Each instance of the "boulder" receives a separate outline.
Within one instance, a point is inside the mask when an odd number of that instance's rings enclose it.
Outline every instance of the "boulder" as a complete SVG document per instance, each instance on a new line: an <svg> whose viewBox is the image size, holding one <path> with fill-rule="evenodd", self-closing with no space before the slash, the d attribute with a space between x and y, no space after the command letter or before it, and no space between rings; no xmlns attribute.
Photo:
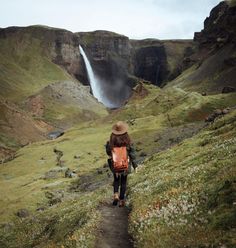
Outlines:
<svg viewBox="0 0 236 248"><path fill-rule="evenodd" d="M224 64L230 67L236 66L236 57L231 57L229 58L228 58L224 60Z"/></svg>
<svg viewBox="0 0 236 248"><path fill-rule="evenodd" d="M140 155L140 157L146 157L147 155L147 153L143 152L141 152Z"/></svg>
<svg viewBox="0 0 236 248"><path fill-rule="evenodd" d="M51 170L47 172L46 171L44 176L43 179L55 179L60 177L61 175L60 171L58 170Z"/></svg>
<svg viewBox="0 0 236 248"><path fill-rule="evenodd" d="M222 110L222 114L228 114L230 112L230 108L226 108Z"/></svg>
<svg viewBox="0 0 236 248"><path fill-rule="evenodd" d="M103 174L103 170L101 169L97 169L97 173L99 174Z"/></svg>
<svg viewBox="0 0 236 248"><path fill-rule="evenodd" d="M236 92L236 89L233 87L227 86L222 89L222 93L229 93Z"/></svg>
<svg viewBox="0 0 236 248"><path fill-rule="evenodd" d="M213 110L215 111L207 117L206 116L205 122L214 122L214 120L218 117L226 114L229 113L230 109L231 108L226 108L222 110L220 109Z"/></svg>
<svg viewBox="0 0 236 248"><path fill-rule="evenodd" d="M214 112L214 114L216 117L222 114L222 110L220 109L216 109Z"/></svg>
<svg viewBox="0 0 236 248"><path fill-rule="evenodd" d="M71 170L71 169L68 168L65 172L65 177L68 178L73 178L77 177L77 176L76 172Z"/></svg>
<svg viewBox="0 0 236 248"><path fill-rule="evenodd" d="M16 214L17 216L21 218L25 218L29 216L30 214L28 210L26 209L19 209Z"/></svg>

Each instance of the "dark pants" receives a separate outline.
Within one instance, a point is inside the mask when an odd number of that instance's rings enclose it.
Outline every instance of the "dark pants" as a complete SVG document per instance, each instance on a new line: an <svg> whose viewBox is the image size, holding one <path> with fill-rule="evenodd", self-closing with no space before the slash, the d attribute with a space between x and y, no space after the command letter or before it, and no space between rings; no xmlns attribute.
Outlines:
<svg viewBox="0 0 236 248"><path fill-rule="evenodd" d="M120 187L120 200L124 200L126 189L127 179L127 175L120 174L114 173L114 193L118 193L119 191L119 185Z"/></svg>

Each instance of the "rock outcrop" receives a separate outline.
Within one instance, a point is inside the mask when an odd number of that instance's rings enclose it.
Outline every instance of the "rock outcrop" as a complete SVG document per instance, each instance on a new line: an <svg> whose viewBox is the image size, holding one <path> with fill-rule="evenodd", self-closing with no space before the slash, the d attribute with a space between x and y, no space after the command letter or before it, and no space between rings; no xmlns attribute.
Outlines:
<svg viewBox="0 0 236 248"><path fill-rule="evenodd" d="M7 39L14 36L17 42L14 46L15 52L17 55L18 51L16 50L27 48L29 42L33 45L34 42L40 43L40 47L42 51L42 54L46 56L56 64L62 67L71 75L76 78L83 83L88 84L87 76L86 75L86 71L83 60L80 55L79 48L79 40L78 36L69 31L61 29L35 25L36 26L22 27L11 27L3 29L0 29L0 39Z"/></svg>
<svg viewBox="0 0 236 248"><path fill-rule="evenodd" d="M131 88L135 85L135 81L130 73L132 65L130 61L131 56L131 52L130 43L128 37L111 32L105 31L96 31L94 32L88 32L76 33L80 40L80 44L81 44L90 62L95 73L102 85L105 95L109 96L110 100L118 106L123 104L131 94Z"/></svg>
<svg viewBox="0 0 236 248"><path fill-rule="evenodd" d="M236 43L236 6L231 6L225 1L220 3L210 11L210 16L205 19L204 24L204 29L200 32L196 32L194 36L194 40L199 44L200 48L207 47L212 49L216 49L228 43Z"/></svg>
<svg viewBox="0 0 236 248"><path fill-rule="evenodd" d="M184 67L184 58L192 54L194 50L194 46L192 40L175 40L163 41L155 39L135 40L129 40L128 37L114 33L105 31L96 31L94 32L87 32L77 33L81 43L85 49L95 70L98 75L110 84L116 84L117 79L127 85L132 87L135 83L135 76L151 82L156 85L161 86L165 82L176 77L185 69L190 66L186 62Z"/></svg>
<svg viewBox="0 0 236 248"><path fill-rule="evenodd" d="M149 81L156 85L161 86L165 83L177 77L184 69L188 68L191 64L185 61L187 56L193 55L194 49L194 45L192 40L169 40L163 41L155 39L148 39L144 40L131 40L132 52L132 61L133 69L132 73L136 76Z"/></svg>
<svg viewBox="0 0 236 248"><path fill-rule="evenodd" d="M4 29L0 29L0 39L6 40L14 36L14 49L17 56L19 49L23 54L28 47L36 44L40 49L40 54L59 66L84 85L88 85L89 83L84 61L80 53L79 45L82 45L89 59L95 73L101 80L103 84L104 93L110 96L113 101L118 103L115 105L122 105L132 93L131 88L137 83L137 78L141 78L159 86L179 75L190 63L184 58L188 55L193 53L193 42L189 40L184 41L162 41L154 39L138 40L131 40L126 36L106 31L102 31L75 33L66 30L53 28L42 26L31 26L27 27L11 27Z"/></svg>
<svg viewBox="0 0 236 248"><path fill-rule="evenodd" d="M224 87L236 88L236 51L236 5L229 5L228 2L224 1L214 7L204 22L204 29L200 32L195 32L194 38L197 48L195 53L188 57L189 61L195 61L194 66L185 74L184 74L169 84L170 85L177 85L187 90L210 93L221 93Z"/></svg>

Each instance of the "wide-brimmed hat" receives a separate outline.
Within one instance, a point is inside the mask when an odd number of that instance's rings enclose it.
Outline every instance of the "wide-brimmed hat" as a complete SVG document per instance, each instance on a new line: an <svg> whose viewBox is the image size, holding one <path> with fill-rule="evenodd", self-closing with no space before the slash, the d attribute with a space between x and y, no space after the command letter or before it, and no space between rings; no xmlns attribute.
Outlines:
<svg viewBox="0 0 236 248"><path fill-rule="evenodd" d="M124 122L120 121L119 121L114 125L112 127L112 133L117 135L121 135L127 132L128 130L128 124Z"/></svg>

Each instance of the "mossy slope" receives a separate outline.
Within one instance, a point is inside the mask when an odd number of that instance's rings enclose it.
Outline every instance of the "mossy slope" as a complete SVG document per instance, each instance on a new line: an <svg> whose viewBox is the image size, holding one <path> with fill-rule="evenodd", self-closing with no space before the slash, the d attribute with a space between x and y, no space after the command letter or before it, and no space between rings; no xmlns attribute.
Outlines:
<svg viewBox="0 0 236 248"><path fill-rule="evenodd" d="M50 83L61 80L71 79L70 75L66 73L63 69L53 63L47 53L46 47L42 45L42 40L34 37L28 32L22 32L17 35L11 35L0 39L0 63L1 73L0 77L1 89L1 96L13 100L21 100L25 97L31 95Z"/></svg>
<svg viewBox="0 0 236 248"><path fill-rule="evenodd" d="M19 243L24 247L50 247L63 245L67 247L93 247L96 233L96 227L100 218L97 207L101 202L112 196L112 190L109 170L102 167L106 161L104 145L109 137L112 124L117 120L124 120L130 123L130 134L136 146L138 158L144 160L140 152L145 152L147 156L144 168L130 178L129 185L129 201L132 207L132 212L130 222L130 229L136 240L138 246L142 247L147 244L151 247L161 244L165 247L169 247L170 241L167 237L174 237L164 222L158 240L154 237L160 222L152 222L146 231L146 223L143 218L149 217L149 211L156 214L158 203L162 204L163 209L168 208L169 201L174 205L179 206L176 199L180 199L180 207L185 209L185 205L193 200L191 213L195 213L195 201L200 209L197 217L188 215L189 223L197 218L199 240L199 244L204 244L205 237L201 228L206 226L209 230L209 237L206 242L211 243L216 234L223 233L229 244L233 242L230 238L231 230L223 231L217 227L221 220L218 214L209 216L209 222L205 223L202 218L209 207L213 213L222 207L230 220L234 212L231 203L232 195L224 197L225 192L233 191L233 176L235 172L232 167L233 153L227 153L225 148L214 147L222 142L231 150L231 142L235 134L235 111L223 118L197 136L189 135L190 139L179 145L159 154L156 152L172 145L160 144L155 139L163 133L172 133L178 135L184 126L204 120L197 116L197 121L194 115L188 115L194 111L202 111L205 105L209 104L208 112L217 107L223 107L235 105L235 99L234 94L203 97L196 93L189 94L180 89L161 90L151 85L142 85L149 92L145 97L135 93L129 103L121 109L113 111L109 116L93 121L80 124L66 132L64 136L56 140L40 142L32 144L19 150L16 159L5 164L0 169L1 174L0 185L3 190L0 205L1 209L1 245L7 247L19 247ZM191 229L188 224L184 230L179 229L177 245L181 244L183 235L190 233L188 244L194 244L191 238ZM56 155L53 151L54 147L63 152L62 167L56 165ZM63 178L67 167L75 171L79 178L71 179ZM15 215L19 209L28 209L30 216L22 219ZM186 222L185 218L177 216L173 223L175 229L175 220ZM214 179L214 175L221 171L224 167L224 174ZM202 201L207 194L213 194L209 201ZM197 182L191 183L190 171L196 178ZM163 136L162 142L169 140L169 136ZM201 189L203 198L198 198ZM222 148L223 156L219 155ZM183 195L182 191L186 193L187 198ZM209 168L205 164L209 162Z"/></svg>
<svg viewBox="0 0 236 248"><path fill-rule="evenodd" d="M222 245L229 247L235 247L236 243L235 234L236 213L235 202L235 190L236 172L235 168L236 128L236 111L234 110L227 116L218 120L197 135L163 152L154 155L145 161L144 165L136 175L133 175L129 182L130 189L129 194L129 200L132 207L132 213L130 219L130 229L136 240L138 247L215 247Z"/></svg>

